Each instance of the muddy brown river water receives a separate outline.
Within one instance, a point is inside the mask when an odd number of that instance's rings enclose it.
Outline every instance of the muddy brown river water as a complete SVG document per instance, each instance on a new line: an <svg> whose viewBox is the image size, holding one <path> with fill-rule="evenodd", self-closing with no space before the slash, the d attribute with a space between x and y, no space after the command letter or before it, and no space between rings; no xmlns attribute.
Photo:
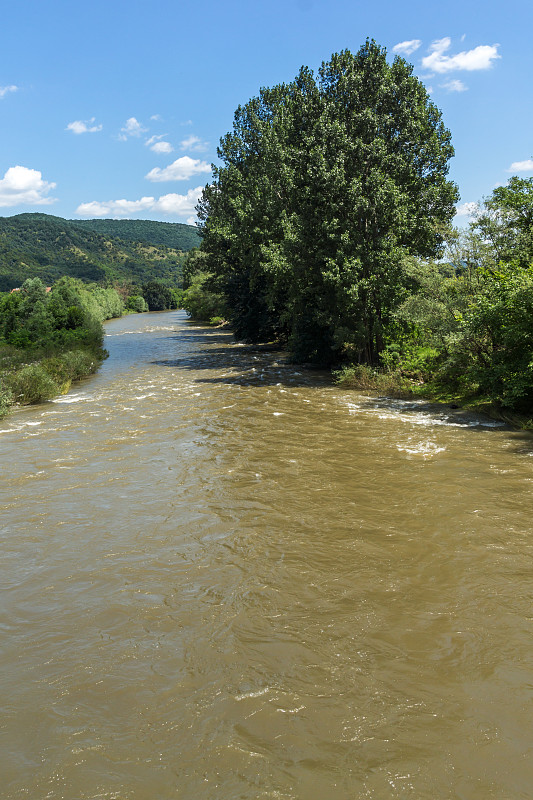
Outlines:
<svg viewBox="0 0 533 800"><path fill-rule="evenodd" d="M11 800L256 800L344 800L402 798L505 800L533 797L533 442L531 436L484 419L425 404L365 396L333 387L327 377L286 364L281 354L236 344L229 332L192 325L181 311L130 316L107 324L108 359L99 371L54 402L17 411L0 423L1 482L0 747L0 798Z"/></svg>

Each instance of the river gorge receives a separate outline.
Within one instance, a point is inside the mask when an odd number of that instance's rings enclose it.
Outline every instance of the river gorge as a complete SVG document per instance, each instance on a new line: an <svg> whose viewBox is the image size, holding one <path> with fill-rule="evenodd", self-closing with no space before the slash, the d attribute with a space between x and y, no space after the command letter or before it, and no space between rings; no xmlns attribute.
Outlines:
<svg viewBox="0 0 533 800"><path fill-rule="evenodd" d="M533 782L533 538L532 525L533 437L499 423L446 407L363 395L333 386L329 375L288 365L282 353L236 343L229 331L192 324L181 311L126 316L105 325L109 356L97 374L73 386L69 394L43 405L19 409L0 423L2 461L1 774L0 796L6 800L238 800L343 800L397 798L529 799Z"/></svg>

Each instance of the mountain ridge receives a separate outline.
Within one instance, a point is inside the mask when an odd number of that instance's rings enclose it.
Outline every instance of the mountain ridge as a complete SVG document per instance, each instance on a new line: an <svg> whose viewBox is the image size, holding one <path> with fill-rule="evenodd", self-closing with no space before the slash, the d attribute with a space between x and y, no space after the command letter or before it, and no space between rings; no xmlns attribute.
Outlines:
<svg viewBox="0 0 533 800"><path fill-rule="evenodd" d="M31 212L0 218L0 291L8 291L22 284L28 278L39 277L48 285L64 275L78 278L85 282L126 281L141 283L156 279L173 286L180 286L182 281L181 264L186 252L201 242L195 228L181 223L170 223L145 220L70 220L38 212Z"/></svg>

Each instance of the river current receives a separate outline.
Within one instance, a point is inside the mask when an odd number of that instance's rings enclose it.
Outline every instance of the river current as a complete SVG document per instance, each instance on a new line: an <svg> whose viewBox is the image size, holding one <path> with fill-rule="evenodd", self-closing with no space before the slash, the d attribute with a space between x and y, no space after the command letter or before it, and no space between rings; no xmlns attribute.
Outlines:
<svg viewBox="0 0 533 800"><path fill-rule="evenodd" d="M0 797L4 800L221 800L496 799L531 798L533 782L533 626L532 437L492 421L429 404L366 396L334 387L327 375L286 364L283 354L236 343L229 332L191 324L182 311L129 316L106 324L109 357L97 374L73 386L69 394L42 406L20 409L1 422Z"/></svg>

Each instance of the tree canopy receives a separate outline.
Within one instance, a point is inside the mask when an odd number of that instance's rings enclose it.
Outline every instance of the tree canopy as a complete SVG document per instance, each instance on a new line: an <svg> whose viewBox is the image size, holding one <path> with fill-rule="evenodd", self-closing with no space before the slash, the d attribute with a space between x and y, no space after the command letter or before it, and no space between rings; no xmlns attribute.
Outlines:
<svg viewBox="0 0 533 800"><path fill-rule="evenodd" d="M435 256L441 251L443 229L453 216L458 189L447 179L448 163L454 152L440 113L406 61L398 57L389 65L385 50L370 40L355 55L345 50L321 65L317 78L304 66L293 82L265 89L235 112L233 130L221 139L218 154L223 166L214 167L214 182L205 188L199 207L206 269L213 275L212 288L225 296L230 320L239 336L253 340L276 337L286 340L295 358L329 364L348 353L357 360L374 364L384 347L393 311L404 298L410 279L404 260L412 255Z"/></svg>

